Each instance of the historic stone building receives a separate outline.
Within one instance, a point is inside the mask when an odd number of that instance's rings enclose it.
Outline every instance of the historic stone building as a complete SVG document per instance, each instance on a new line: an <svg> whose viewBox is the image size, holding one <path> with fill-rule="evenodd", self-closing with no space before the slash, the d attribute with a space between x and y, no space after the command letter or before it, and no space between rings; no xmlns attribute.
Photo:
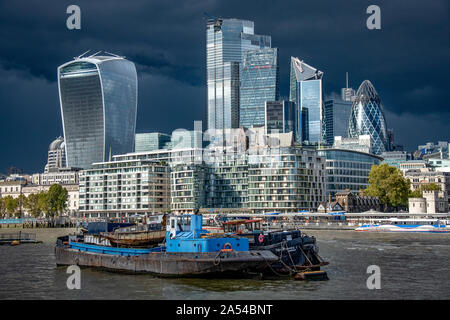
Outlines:
<svg viewBox="0 0 450 320"><path fill-rule="evenodd" d="M436 213L447 213L449 209L449 206L444 192L440 191L423 191L423 198L409 198L409 213L429 213L431 214Z"/></svg>
<svg viewBox="0 0 450 320"><path fill-rule="evenodd" d="M349 191L345 191L343 192L338 192L336 195L336 201L345 211L349 213L354 212L363 212L371 210L379 211L383 208L380 199L377 197L363 196L353 193Z"/></svg>

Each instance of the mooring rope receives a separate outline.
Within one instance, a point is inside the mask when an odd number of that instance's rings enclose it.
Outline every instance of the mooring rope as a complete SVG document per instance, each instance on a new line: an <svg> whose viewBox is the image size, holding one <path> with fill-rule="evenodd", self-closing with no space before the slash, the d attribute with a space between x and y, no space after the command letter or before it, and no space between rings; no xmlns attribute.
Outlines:
<svg viewBox="0 0 450 320"><path fill-rule="evenodd" d="M262 254L261 256L266 263L269 268L270 268L272 272L278 276L282 277L286 277L286 275L280 274L273 269L271 265L265 258ZM283 263L281 260L280 261Z"/></svg>
<svg viewBox="0 0 450 320"><path fill-rule="evenodd" d="M311 266L314 264L309 260L309 259L301 247L299 246L300 249L303 254Z"/></svg>
<svg viewBox="0 0 450 320"><path fill-rule="evenodd" d="M221 249L214 259L214 262L213 262L215 266L218 266L221 262L221 256L220 258L222 251Z"/></svg>

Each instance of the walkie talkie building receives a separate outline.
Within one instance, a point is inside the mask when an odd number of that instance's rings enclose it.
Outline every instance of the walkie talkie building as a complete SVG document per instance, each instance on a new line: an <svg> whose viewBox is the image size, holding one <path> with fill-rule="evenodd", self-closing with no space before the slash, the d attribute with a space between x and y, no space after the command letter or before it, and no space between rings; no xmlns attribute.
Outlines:
<svg viewBox="0 0 450 320"><path fill-rule="evenodd" d="M109 54L107 55L93 55L86 57L78 57L73 60L62 65L58 69L58 84L64 135L66 147L66 158L68 167L90 168L93 163L106 161L110 154L121 154L132 152L134 147L137 106L137 76L135 64L121 57Z"/></svg>
<svg viewBox="0 0 450 320"><path fill-rule="evenodd" d="M369 80L365 80L358 89L355 100L353 103L350 115L348 133L350 138L356 138L362 135L370 135L371 139L371 152L375 154L380 154L385 151L389 151L386 122L380 99L375 89Z"/></svg>

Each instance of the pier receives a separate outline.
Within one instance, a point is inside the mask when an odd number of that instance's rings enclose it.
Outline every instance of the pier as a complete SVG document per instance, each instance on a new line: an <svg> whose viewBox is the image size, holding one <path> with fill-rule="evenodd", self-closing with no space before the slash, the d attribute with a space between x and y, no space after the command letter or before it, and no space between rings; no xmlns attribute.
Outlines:
<svg viewBox="0 0 450 320"><path fill-rule="evenodd" d="M72 219L59 218L51 219L39 219L41 220L35 219L26 218L22 219L0 219L0 229L3 228L76 228L79 221Z"/></svg>
<svg viewBox="0 0 450 320"><path fill-rule="evenodd" d="M42 241L38 241L36 238L36 234L34 233L27 233L19 231L20 232L10 233L0 233L0 244L11 244L12 242L25 243L42 243Z"/></svg>
<svg viewBox="0 0 450 320"><path fill-rule="evenodd" d="M285 213L257 214L253 213L234 213L224 214L223 216L228 218L245 219L263 219L266 223L266 228L270 230L294 229L301 230L353 230L365 224L373 222L374 219L400 218L421 219L438 219L444 221L450 222L450 213L433 214L413 213L399 213L377 212L372 212L354 213L340 212L318 213L317 212ZM204 214L206 219L214 218L214 215L208 214Z"/></svg>

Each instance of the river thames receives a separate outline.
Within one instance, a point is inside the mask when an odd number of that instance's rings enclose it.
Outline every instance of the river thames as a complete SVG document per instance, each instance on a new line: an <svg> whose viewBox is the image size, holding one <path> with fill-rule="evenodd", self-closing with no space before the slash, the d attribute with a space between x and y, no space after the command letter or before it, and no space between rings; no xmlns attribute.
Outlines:
<svg viewBox="0 0 450 320"><path fill-rule="evenodd" d="M198 300L211 299L259 299L263 300L294 299L450 299L450 234L374 233L360 233L353 231L306 230L305 233L316 236L320 250L319 254L331 264L323 268L328 273L329 281L306 282L290 280L228 279L170 279L160 278L149 275L133 275L86 269L81 269L81 290L67 290L66 281L70 275L66 273L67 267L55 267L54 248L57 236L66 234L75 229L24 229L25 232L35 232L42 244L25 244L17 246L0 245L0 299L182 299L194 299ZM366 283L369 275L366 268L371 265L377 265L381 272L381 289L368 290ZM17 231L20 229L1 229L0 233Z"/></svg>

